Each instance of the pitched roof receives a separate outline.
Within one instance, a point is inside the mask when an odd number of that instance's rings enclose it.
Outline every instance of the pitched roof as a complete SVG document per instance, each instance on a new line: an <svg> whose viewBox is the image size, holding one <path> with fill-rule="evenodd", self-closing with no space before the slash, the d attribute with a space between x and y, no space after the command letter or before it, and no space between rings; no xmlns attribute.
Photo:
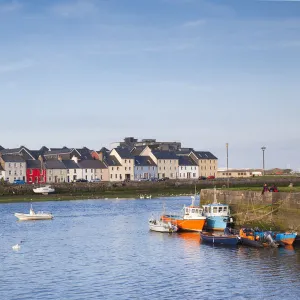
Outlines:
<svg viewBox="0 0 300 300"><path fill-rule="evenodd" d="M118 160L117 160L115 156L111 155L105 157L104 158L103 162L109 166L121 166L121 165Z"/></svg>
<svg viewBox="0 0 300 300"><path fill-rule="evenodd" d="M197 165L190 157L186 156L180 156L179 159L179 166L197 166Z"/></svg>
<svg viewBox="0 0 300 300"><path fill-rule="evenodd" d="M134 147L131 151L131 154L134 156L139 156L143 150L144 150L146 146L138 146Z"/></svg>
<svg viewBox="0 0 300 300"><path fill-rule="evenodd" d="M27 169L40 169L42 166L40 161L38 160L26 160L26 163Z"/></svg>
<svg viewBox="0 0 300 300"><path fill-rule="evenodd" d="M25 162L24 158L22 156L18 155L5 154L3 155L2 156L3 161L8 162Z"/></svg>
<svg viewBox="0 0 300 300"><path fill-rule="evenodd" d="M69 159L71 160L62 160L63 163L67 169L78 169L79 167L77 163L73 160Z"/></svg>
<svg viewBox="0 0 300 300"><path fill-rule="evenodd" d="M63 148L53 148L48 151L47 151L43 154L46 156L53 155L66 154L71 153L73 149L70 149L65 147Z"/></svg>
<svg viewBox="0 0 300 300"><path fill-rule="evenodd" d="M95 160L94 159L90 160L82 160L78 162L79 167L83 169L105 169L107 168L103 162L99 160Z"/></svg>
<svg viewBox="0 0 300 300"><path fill-rule="evenodd" d="M63 162L59 160L49 160L45 162L45 168L48 169L66 169L66 168Z"/></svg>
<svg viewBox="0 0 300 300"><path fill-rule="evenodd" d="M122 159L132 159L135 157L130 153L129 149L125 148L115 148L114 150L117 152Z"/></svg>
<svg viewBox="0 0 300 300"><path fill-rule="evenodd" d="M154 161L149 157L151 156L135 156L135 166L157 166Z"/></svg>
<svg viewBox="0 0 300 300"><path fill-rule="evenodd" d="M211 153L212 152L204 151L193 151L194 152L198 159L216 159L218 158Z"/></svg>
<svg viewBox="0 0 300 300"><path fill-rule="evenodd" d="M91 150L86 147L82 147L84 148L78 148L74 149L77 150L77 151L80 155L82 160L85 159L90 160L94 159L93 158L91 154Z"/></svg>
<svg viewBox="0 0 300 300"><path fill-rule="evenodd" d="M0 145L0 151L4 149L6 149Z"/></svg>
<svg viewBox="0 0 300 300"><path fill-rule="evenodd" d="M167 151L154 151L152 152L154 156L158 159L178 159L178 158L175 152Z"/></svg>
<svg viewBox="0 0 300 300"><path fill-rule="evenodd" d="M186 156L190 154L193 150L193 148L182 148L175 152L177 154L175 155L181 156L185 155Z"/></svg>

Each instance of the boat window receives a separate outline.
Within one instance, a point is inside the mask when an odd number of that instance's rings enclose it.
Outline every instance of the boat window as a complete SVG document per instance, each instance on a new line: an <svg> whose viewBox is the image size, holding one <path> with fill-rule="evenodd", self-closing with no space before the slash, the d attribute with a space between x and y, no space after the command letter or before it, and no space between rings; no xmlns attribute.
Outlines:
<svg viewBox="0 0 300 300"><path fill-rule="evenodd" d="M195 209L192 209L192 213L196 212L195 211Z"/></svg>
<svg viewBox="0 0 300 300"><path fill-rule="evenodd" d="M223 207L223 211L226 212L227 212L227 207Z"/></svg>
<svg viewBox="0 0 300 300"><path fill-rule="evenodd" d="M189 213L189 209L187 207L186 209L186 213L188 214Z"/></svg>
<svg viewBox="0 0 300 300"><path fill-rule="evenodd" d="M217 213L217 207L213 207L213 213Z"/></svg>
<svg viewBox="0 0 300 300"><path fill-rule="evenodd" d="M224 207L219 207L218 209L219 213L222 212L223 208Z"/></svg>
<svg viewBox="0 0 300 300"><path fill-rule="evenodd" d="M203 208L205 209L205 212L208 212L208 207Z"/></svg>

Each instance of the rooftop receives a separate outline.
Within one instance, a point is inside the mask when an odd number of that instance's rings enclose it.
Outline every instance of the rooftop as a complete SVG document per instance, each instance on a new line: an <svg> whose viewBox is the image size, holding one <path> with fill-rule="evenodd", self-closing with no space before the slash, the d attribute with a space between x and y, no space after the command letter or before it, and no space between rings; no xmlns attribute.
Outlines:
<svg viewBox="0 0 300 300"><path fill-rule="evenodd" d="M168 160L174 159L178 159L178 158L175 152L167 151L154 151L152 152L154 156L158 159L170 159Z"/></svg>
<svg viewBox="0 0 300 300"><path fill-rule="evenodd" d="M22 156L18 155L5 154L3 155L2 156L3 161L8 162L25 162L25 161Z"/></svg>
<svg viewBox="0 0 300 300"><path fill-rule="evenodd" d="M186 156L180 156L179 159L179 166L197 166L197 165L190 157Z"/></svg>
<svg viewBox="0 0 300 300"><path fill-rule="evenodd" d="M135 156L135 164L136 168L138 166L156 166L156 165L152 159L148 156Z"/></svg>

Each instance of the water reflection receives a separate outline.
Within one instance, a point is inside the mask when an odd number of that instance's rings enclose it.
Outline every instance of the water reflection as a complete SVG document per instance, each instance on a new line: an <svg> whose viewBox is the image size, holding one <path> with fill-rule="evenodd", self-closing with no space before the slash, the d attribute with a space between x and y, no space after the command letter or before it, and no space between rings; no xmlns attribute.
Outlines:
<svg viewBox="0 0 300 300"><path fill-rule="evenodd" d="M118 201L114 200L98 201L89 200L70 202L46 202L37 204L41 210L53 211L55 218L50 222L17 222L12 213L24 210L28 205L21 204L0 205L0 226L2 230L0 259L2 263L0 270L1 283L0 288L1 299L66 299L70 300L81 299L230 299L297 299L300 286L300 248L292 247L273 249L257 249L240 246L231 248L201 243L199 233L192 232L168 234L149 231L148 224L149 215L153 212L161 213L161 201L151 200ZM188 201L185 199L165 199L169 207L181 207ZM19 252L14 252L11 247L21 240L25 240Z"/></svg>

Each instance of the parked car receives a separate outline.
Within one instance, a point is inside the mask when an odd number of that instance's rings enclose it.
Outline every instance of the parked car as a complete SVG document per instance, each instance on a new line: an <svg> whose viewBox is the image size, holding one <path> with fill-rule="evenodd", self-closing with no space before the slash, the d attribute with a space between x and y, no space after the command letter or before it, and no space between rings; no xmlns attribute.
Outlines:
<svg viewBox="0 0 300 300"><path fill-rule="evenodd" d="M212 176L208 176L207 179L215 179L215 176L211 175Z"/></svg>
<svg viewBox="0 0 300 300"><path fill-rule="evenodd" d="M24 180L16 179L13 181L13 184L25 184L25 181Z"/></svg>
<svg viewBox="0 0 300 300"><path fill-rule="evenodd" d="M149 179L147 178L141 178L137 181L149 181Z"/></svg>
<svg viewBox="0 0 300 300"><path fill-rule="evenodd" d="M197 179L200 180L205 180L208 179L204 176L201 176Z"/></svg>
<svg viewBox="0 0 300 300"><path fill-rule="evenodd" d="M151 178L150 181L152 182L156 182L160 179L156 178Z"/></svg>
<svg viewBox="0 0 300 300"><path fill-rule="evenodd" d="M84 179L77 179L76 182L88 182L88 180Z"/></svg>
<svg viewBox="0 0 300 300"><path fill-rule="evenodd" d="M93 179L89 182L93 183L97 183L101 182L101 180L97 178Z"/></svg>
<svg viewBox="0 0 300 300"><path fill-rule="evenodd" d="M160 181L165 181L170 179L168 177L164 177L157 180Z"/></svg>

